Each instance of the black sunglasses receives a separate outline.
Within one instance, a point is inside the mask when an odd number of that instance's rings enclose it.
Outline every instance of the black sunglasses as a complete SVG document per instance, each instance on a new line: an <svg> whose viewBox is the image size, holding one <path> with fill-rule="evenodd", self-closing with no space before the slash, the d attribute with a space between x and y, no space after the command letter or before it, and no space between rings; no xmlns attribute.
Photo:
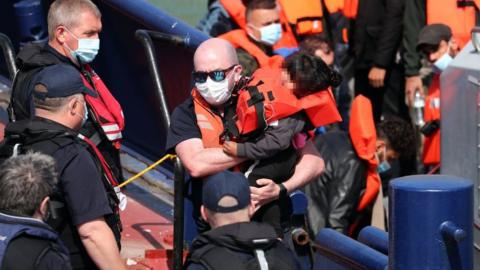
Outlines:
<svg viewBox="0 0 480 270"><path fill-rule="evenodd" d="M207 78L210 77L213 81L218 82L223 81L226 77L227 73L234 68L237 64L235 64L223 70L217 70L209 72L204 72L198 71L192 72L192 76L195 83L202 83L206 82Z"/></svg>

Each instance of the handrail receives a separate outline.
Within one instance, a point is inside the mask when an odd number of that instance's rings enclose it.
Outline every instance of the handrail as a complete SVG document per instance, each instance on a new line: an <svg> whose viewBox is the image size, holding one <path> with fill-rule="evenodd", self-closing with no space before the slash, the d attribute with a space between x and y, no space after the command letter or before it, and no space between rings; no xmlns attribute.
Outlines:
<svg viewBox="0 0 480 270"><path fill-rule="evenodd" d="M17 70L15 63L15 55L14 51L13 46L9 38L9 37L2 33L0 33L0 45L2 49L5 60L10 77L11 80L13 81L15 77Z"/></svg>
<svg viewBox="0 0 480 270"><path fill-rule="evenodd" d="M170 126L170 115L166 97L163 89L160 75L157 64L155 48L154 48L152 40L164 42L176 46L184 46L188 48L189 42L189 38L183 38L176 36L148 30L140 29L135 32L136 39L140 41L145 48L150 74L153 80L154 85L161 108L162 116L165 128ZM183 258L184 211L184 199L183 194L185 173L183 167L179 158L177 157L174 163L174 222L173 220L174 231L173 269L178 270L182 269Z"/></svg>

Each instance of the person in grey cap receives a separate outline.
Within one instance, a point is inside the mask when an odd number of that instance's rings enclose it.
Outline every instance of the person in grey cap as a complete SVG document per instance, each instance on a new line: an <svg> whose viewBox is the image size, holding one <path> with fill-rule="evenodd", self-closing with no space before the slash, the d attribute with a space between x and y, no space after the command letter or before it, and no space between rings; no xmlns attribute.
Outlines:
<svg viewBox="0 0 480 270"><path fill-rule="evenodd" d="M422 160L425 170L428 171L440 163L440 75L448 66L459 51L459 47L455 39L452 35L451 28L444 24L432 24L424 27L421 31L418 38L416 49L423 54L428 61L433 65L434 74L425 98L424 117L425 125L421 128L421 132L425 135L425 139L423 147Z"/></svg>
<svg viewBox="0 0 480 270"><path fill-rule="evenodd" d="M209 269L288 269L301 269L290 250L286 248L278 238L272 226L264 223L250 222L254 207L251 201L248 181L243 174L229 171L223 171L206 178L202 190L202 198L201 215L210 225L213 229L198 236L193 242L186 263L186 269L190 270Z"/></svg>
<svg viewBox="0 0 480 270"><path fill-rule="evenodd" d="M73 269L125 269L125 265L120 255L119 249L121 228L117 208L118 200L102 166L99 151L82 139L78 132L87 119L87 114L84 95L96 96L95 92L84 86L80 73L73 66L60 64L46 67L33 78L34 86L32 95L35 109L35 118L16 121L6 125L6 138L0 149L0 153L2 157L25 152L30 150L50 155L55 159L59 180L54 192L50 197L52 214L47 223L59 233L69 252Z"/></svg>

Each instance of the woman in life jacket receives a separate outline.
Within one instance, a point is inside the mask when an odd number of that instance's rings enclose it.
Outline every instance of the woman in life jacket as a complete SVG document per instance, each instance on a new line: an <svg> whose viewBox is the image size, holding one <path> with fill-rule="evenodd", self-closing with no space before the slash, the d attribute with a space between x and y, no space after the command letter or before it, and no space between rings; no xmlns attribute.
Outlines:
<svg viewBox="0 0 480 270"><path fill-rule="evenodd" d="M224 152L232 156L245 157L256 162L248 168L246 173L251 185L256 186L255 180L262 178L268 178L280 183L289 178L293 171L297 158L292 159L276 156L281 152L288 149L301 148L305 145L307 137L306 132L313 129L320 123L324 125L341 120L332 98L332 106L321 106L320 110L315 102L323 103L325 99L316 99L316 95L321 94L326 97L331 97L330 88L338 86L341 82L341 75L328 67L321 59L306 52L297 52L286 58L283 69L277 70L259 70L255 73L250 85L259 88L259 92L273 93L274 98L269 102L268 98L264 100L262 105L273 112L272 118L279 119L274 121L266 121L267 125L264 129L256 130L255 136L249 136L245 142L241 137L236 142L227 141L223 144ZM281 159L277 166L272 164L268 165L272 158ZM242 126L237 120L237 127ZM274 73L279 76L270 76ZM248 116L244 121L249 121ZM240 101L242 93L239 93ZM239 102L236 106L242 106ZM284 106L288 102L290 106ZM292 151L294 157L296 151ZM311 113L306 112L311 109Z"/></svg>

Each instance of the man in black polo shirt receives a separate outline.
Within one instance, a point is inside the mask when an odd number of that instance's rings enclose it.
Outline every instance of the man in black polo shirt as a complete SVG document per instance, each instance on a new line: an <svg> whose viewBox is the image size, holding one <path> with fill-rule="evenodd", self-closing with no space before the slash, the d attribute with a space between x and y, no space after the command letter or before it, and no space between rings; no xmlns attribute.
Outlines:
<svg viewBox="0 0 480 270"><path fill-rule="evenodd" d="M120 232L119 218L117 214L117 199L110 183L106 178L102 167L97 165L100 157L95 155L90 146L86 145L79 135L78 131L88 118L85 102L84 95L97 95L94 91L85 87L80 74L75 68L69 65L53 65L45 68L33 77L33 99L35 107L35 118L13 122L7 125L5 134L6 139L0 150L3 155L32 150L53 156L56 161L59 175L59 182L55 193L51 196L53 215L47 222L57 231L69 250L73 269L126 269L119 252Z"/></svg>
<svg viewBox="0 0 480 270"><path fill-rule="evenodd" d="M171 117L171 123L167 139L166 149L171 152L175 151L191 176L195 178L200 178L231 168L245 161L244 159L230 156L224 153L219 142L223 128L224 112L225 104L231 101L231 95L234 88L240 84L242 68L239 64L235 49L225 40L214 38L206 41L199 46L194 55L194 62L196 87L189 98L175 109ZM280 186L270 179L260 179L256 181L260 187L251 187L251 197L257 209L284 196L303 186L321 173L324 167L323 161L311 142L307 142L306 146L300 150L300 157L293 175ZM201 204L201 181L192 180L192 195L194 204L194 217L200 217L199 209Z"/></svg>

